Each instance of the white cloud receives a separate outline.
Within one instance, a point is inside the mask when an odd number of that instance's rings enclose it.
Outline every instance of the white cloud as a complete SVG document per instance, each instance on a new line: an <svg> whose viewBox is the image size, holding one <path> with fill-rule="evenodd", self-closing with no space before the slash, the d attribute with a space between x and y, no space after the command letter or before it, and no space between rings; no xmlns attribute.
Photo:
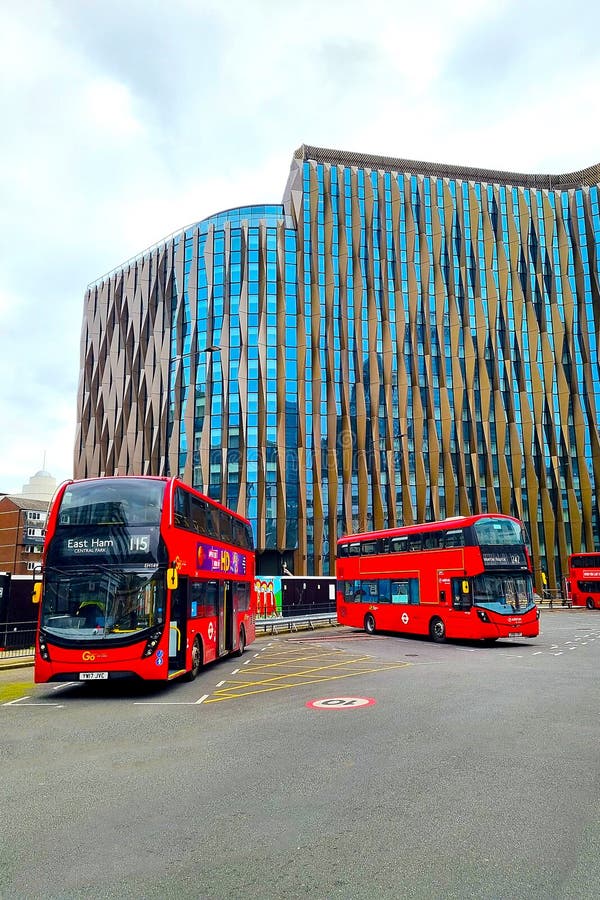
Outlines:
<svg viewBox="0 0 600 900"><path fill-rule="evenodd" d="M0 6L0 114L3 124L0 163L0 490L18 490L43 463L60 479L70 473L73 454L81 319L86 285L170 233L232 205L281 201L293 152L301 143L425 160L521 171L569 172L600 160L600 127L594 118L600 67L595 41L600 23L600 6L572 0L567 18L559 0L465 0L410 3L399 0L284 0L155 0L106 0L95 5L74 0L30 0Z"/></svg>

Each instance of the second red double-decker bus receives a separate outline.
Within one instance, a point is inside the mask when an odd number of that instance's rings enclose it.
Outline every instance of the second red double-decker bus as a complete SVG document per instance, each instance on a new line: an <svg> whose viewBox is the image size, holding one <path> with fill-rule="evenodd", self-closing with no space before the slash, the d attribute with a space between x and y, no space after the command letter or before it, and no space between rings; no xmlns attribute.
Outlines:
<svg viewBox="0 0 600 900"><path fill-rule="evenodd" d="M600 608L600 552L572 554L568 559L568 565L567 586L570 600L573 606L584 606L589 609Z"/></svg>
<svg viewBox="0 0 600 900"><path fill-rule="evenodd" d="M428 635L438 643L448 638L493 641L499 638L536 637L539 632L539 612L534 601L531 565L523 524L510 516L495 514L452 518L442 521L342 537L338 542L336 568L338 622L373 633L376 629L418 635Z"/></svg>
<svg viewBox="0 0 600 900"><path fill-rule="evenodd" d="M163 680L183 676L194 679L202 665L230 653L240 654L255 637L254 549L250 522L174 478L122 476L66 482L59 488L50 512L44 551L39 622L35 655L35 682L74 680L87 681L133 676L151 680Z"/></svg>

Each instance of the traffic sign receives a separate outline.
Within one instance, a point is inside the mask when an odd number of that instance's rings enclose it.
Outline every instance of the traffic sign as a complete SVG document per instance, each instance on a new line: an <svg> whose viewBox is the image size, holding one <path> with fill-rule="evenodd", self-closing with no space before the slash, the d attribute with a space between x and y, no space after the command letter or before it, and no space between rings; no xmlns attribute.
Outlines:
<svg viewBox="0 0 600 900"><path fill-rule="evenodd" d="M306 707L321 710L341 710L356 709L374 705L376 701L374 698L356 697L332 697L313 700L306 703Z"/></svg>

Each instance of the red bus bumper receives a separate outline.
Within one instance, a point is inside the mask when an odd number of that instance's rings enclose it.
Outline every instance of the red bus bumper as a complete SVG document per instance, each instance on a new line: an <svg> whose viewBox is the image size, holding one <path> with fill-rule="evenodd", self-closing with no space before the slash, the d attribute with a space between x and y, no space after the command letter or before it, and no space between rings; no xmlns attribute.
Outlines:
<svg viewBox="0 0 600 900"><path fill-rule="evenodd" d="M44 660L37 647L34 668L34 683L44 683L54 681L93 681L112 680L118 678L140 678L146 680L166 680L168 676L168 656L157 649L150 657L141 658L146 646L146 640L126 647L76 649L59 647L47 641L46 645L50 661Z"/></svg>

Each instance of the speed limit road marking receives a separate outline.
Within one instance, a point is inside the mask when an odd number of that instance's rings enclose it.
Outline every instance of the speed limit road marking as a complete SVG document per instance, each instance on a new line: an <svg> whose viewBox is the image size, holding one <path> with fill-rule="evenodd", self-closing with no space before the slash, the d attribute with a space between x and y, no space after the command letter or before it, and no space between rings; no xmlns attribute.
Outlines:
<svg viewBox="0 0 600 900"><path fill-rule="evenodd" d="M340 710L355 709L375 705L375 698L355 697L329 697L310 701L305 705L309 708L321 710Z"/></svg>

